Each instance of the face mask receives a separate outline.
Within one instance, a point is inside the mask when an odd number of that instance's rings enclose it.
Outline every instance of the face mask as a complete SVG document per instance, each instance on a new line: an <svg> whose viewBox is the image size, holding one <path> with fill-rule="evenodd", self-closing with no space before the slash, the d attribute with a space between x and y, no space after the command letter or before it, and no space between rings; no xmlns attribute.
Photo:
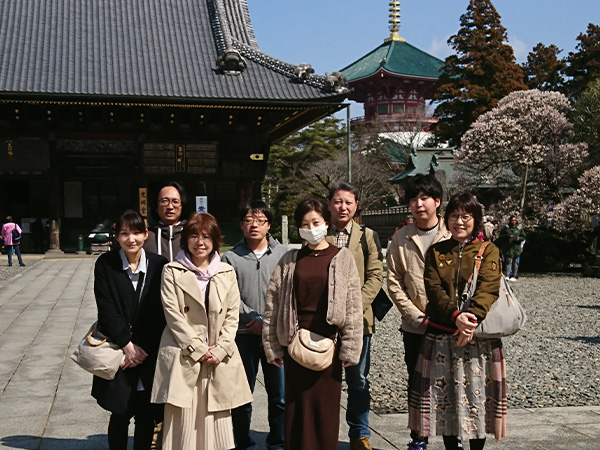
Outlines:
<svg viewBox="0 0 600 450"><path fill-rule="evenodd" d="M300 228L299 233L300 237L312 245L316 245L320 243L327 234L327 227L325 223L312 229L306 229Z"/></svg>

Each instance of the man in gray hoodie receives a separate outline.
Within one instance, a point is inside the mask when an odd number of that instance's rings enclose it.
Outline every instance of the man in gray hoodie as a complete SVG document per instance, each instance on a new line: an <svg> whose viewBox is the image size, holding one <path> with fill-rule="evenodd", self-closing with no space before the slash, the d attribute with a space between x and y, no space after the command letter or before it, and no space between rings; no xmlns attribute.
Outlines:
<svg viewBox="0 0 600 450"><path fill-rule="evenodd" d="M266 293L270 279L280 259L290 249L272 238L269 233L272 218L272 213L263 201L255 200L244 205L240 211L240 224L244 237L235 247L224 254L222 260L232 266L236 272L241 298L239 324L236 341L245 369L250 388L254 391L259 362L262 366L266 390L268 395L268 417L270 430L267 439L267 449L284 449L284 377L283 368L267 363L262 343L262 318ZM250 436L250 427L253 404L249 403L233 410L232 415L236 449L256 449L256 444Z"/></svg>

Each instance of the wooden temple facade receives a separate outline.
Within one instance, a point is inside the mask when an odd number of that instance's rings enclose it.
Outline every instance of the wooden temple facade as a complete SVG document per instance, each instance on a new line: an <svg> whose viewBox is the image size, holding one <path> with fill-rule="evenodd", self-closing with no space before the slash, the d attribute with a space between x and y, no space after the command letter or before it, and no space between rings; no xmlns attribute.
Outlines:
<svg viewBox="0 0 600 450"><path fill-rule="evenodd" d="M159 186L170 179L184 184L193 205L195 196L208 195L208 209L221 221L233 220L241 203L260 194L260 185L265 173L271 144L305 126L340 109L347 92L341 79L315 75L309 65L292 66L259 51L245 0L49 0L5 0L0 3L0 217L11 215L22 223L39 218L59 221L62 250L75 250L78 235L85 234L97 223L114 217L126 208L134 208L149 216ZM27 232L22 243L27 252Z"/></svg>

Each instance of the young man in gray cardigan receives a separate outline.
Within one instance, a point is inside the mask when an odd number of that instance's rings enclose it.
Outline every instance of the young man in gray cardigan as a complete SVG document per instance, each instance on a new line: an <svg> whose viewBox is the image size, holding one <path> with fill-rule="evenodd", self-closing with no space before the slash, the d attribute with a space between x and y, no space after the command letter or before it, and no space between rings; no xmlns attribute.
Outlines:
<svg viewBox="0 0 600 450"><path fill-rule="evenodd" d="M244 237L235 247L224 254L222 260L235 268L241 297L239 325L236 340L251 390L254 391L259 364L262 365L266 390L268 395L268 417L270 430L267 439L267 449L284 449L284 377L283 368L267 363L262 343L262 317L264 310L265 297L271 276L280 259L289 249L275 240L269 235L272 213L264 202L258 200L245 204L240 211L240 224ZM232 415L236 445L236 449L256 449L256 444L249 435L253 404L249 403L233 410Z"/></svg>

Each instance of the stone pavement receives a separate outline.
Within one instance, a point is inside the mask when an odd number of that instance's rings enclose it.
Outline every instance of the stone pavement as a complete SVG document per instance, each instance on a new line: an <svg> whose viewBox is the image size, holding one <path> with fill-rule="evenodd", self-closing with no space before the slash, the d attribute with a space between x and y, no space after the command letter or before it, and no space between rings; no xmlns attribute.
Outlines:
<svg viewBox="0 0 600 450"><path fill-rule="evenodd" d="M107 449L106 435L109 414L101 409L90 395L91 376L76 366L69 358L73 348L96 318L96 310L93 292L93 258L75 258L45 259L21 272L9 281L0 281L0 447L17 449L64 450ZM499 443L489 437L486 449L600 449L600 406L585 407L509 410L508 431L509 437ZM405 449L408 438L406 414L379 415L371 413L372 443L374 449ZM260 382L255 393L253 429L260 448L264 448L264 442L268 428L266 414L266 395ZM345 412L342 407L339 449L349 450L347 430L343 416ZM429 448L433 450L443 450L441 438L433 436Z"/></svg>

